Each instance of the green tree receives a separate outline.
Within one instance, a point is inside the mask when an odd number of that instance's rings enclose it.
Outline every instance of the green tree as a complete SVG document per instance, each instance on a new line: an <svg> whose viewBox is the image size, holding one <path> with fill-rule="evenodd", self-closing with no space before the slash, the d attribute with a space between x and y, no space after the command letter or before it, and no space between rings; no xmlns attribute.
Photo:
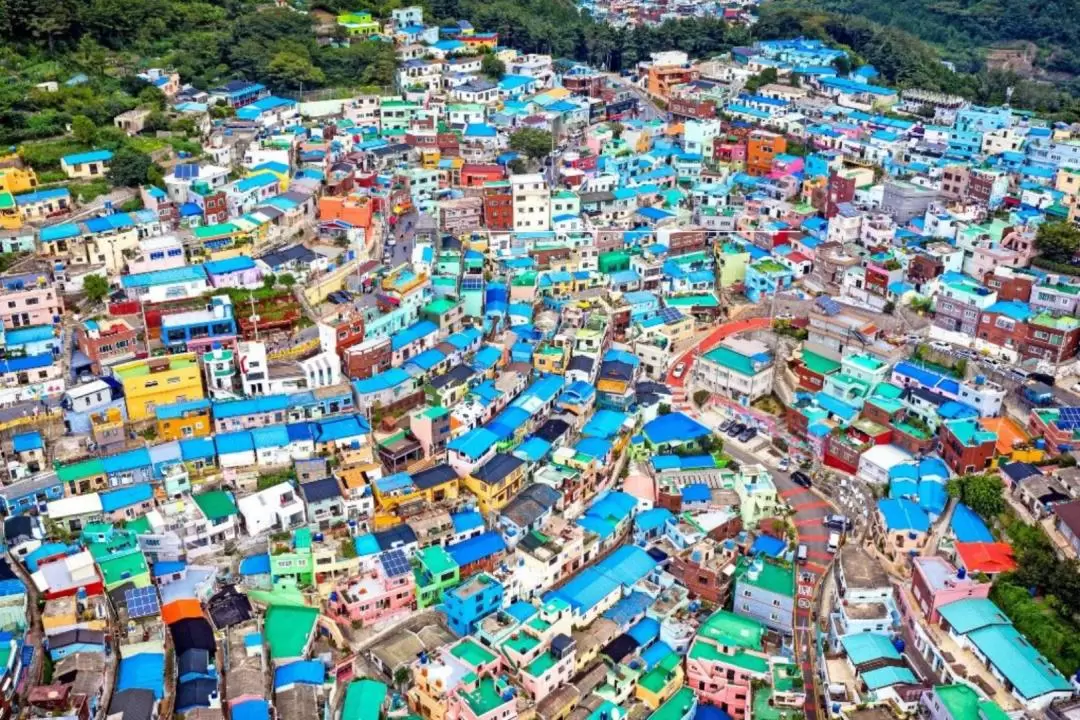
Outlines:
<svg viewBox="0 0 1080 720"><path fill-rule="evenodd" d="M1005 510L1005 502L1003 498L1003 485L999 476L995 474L976 474L963 476L950 481L947 486L948 493L969 507L984 520L991 521Z"/></svg>
<svg viewBox="0 0 1080 720"><path fill-rule="evenodd" d="M93 303L98 303L104 300L108 295L110 291L110 286L108 280L101 275L93 274L84 278L83 287L85 293L88 299Z"/></svg>
<svg viewBox="0 0 1080 720"><path fill-rule="evenodd" d="M295 285L297 281L294 275L288 273L284 273L277 277L277 282L284 287L290 289Z"/></svg>
<svg viewBox="0 0 1080 720"><path fill-rule="evenodd" d="M749 92L754 93L761 87L769 84L776 83L778 79L778 72L775 68L769 67L756 75L748 79L744 88Z"/></svg>
<svg viewBox="0 0 1080 720"><path fill-rule="evenodd" d="M326 78L322 70L313 64L310 58L297 52L285 51L280 51L271 58L266 70L267 78L270 83L278 87L289 88L295 88L322 84Z"/></svg>
<svg viewBox="0 0 1080 720"><path fill-rule="evenodd" d="M496 82L502 79L506 72L506 66L504 62L492 53L487 53L483 55L481 62L481 72L490 79Z"/></svg>
<svg viewBox="0 0 1080 720"><path fill-rule="evenodd" d="M523 154L531 160L536 161L548 155L553 150L553 135L549 131L532 128L523 128L511 134L509 140L509 148Z"/></svg>
<svg viewBox="0 0 1080 720"><path fill-rule="evenodd" d="M110 183L117 187L136 187L161 180L161 168L155 165L150 156L129 146L125 146L120 148L114 153L107 176Z"/></svg>
<svg viewBox="0 0 1080 720"><path fill-rule="evenodd" d="M622 135L625 130L625 126L619 121L615 121L609 124L612 134L613 139L620 139Z"/></svg>
<svg viewBox="0 0 1080 720"><path fill-rule="evenodd" d="M1050 222L1040 225L1036 237L1036 246L1042 257L1053 262L1069 264L1080 250L1080 230L1068 223L1062 222Z"/></svg>
<svg viewBox="0 0 1080 720"><path fill-rule="evenodd" d="M269 273L263 277L263 284L264 288L269 289L274 288L277 283L277 278L275 274Z"/></svg>
<svg viewBox="0 0 1080 720"><path fill-rule="evenodd" d="M832 63L833 68L834 68L839 76L847 76L852 70L851 63L847 56L841 56L834 59Z"/></svg>
<svg viewBox="0 0 1080 720"><path fill-rule="evenodd" d="M526 173L528 169L526 162L520 158L513 158L507 165L507 166L511 173L518 174Z"/></svg>
<svg viewBox="0 0 1080 720"><path fill-rule="evenodd" d="M90 118L84 115L77 115L72 118L71 123L72 133L76 141L87 146L93 146L97 138L97 126Z"/></svg>

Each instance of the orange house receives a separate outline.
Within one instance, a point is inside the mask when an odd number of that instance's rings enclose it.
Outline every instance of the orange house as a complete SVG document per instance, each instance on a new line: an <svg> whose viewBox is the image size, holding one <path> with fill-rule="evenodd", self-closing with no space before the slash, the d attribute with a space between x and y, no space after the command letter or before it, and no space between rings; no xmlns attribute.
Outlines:
<svg viewBox="0 0 1080 720"><path fill-rule="evenodd" d="M647 87L649 93L663 97L668 97L672 87L691 82L700 78L700 72L697 68L680 65L665 65L649 67L647 78Z"/></svg>
<svg viewBox="0 0 1080 720"><path fill-rule="evenodd" d="M199 400L190 401L161 406L156 409L157 427L157 439L167 441L209 436L213 426L210 417L210 402L204 398Z"/></svg>
<svg viewBox="0 0 1080 720"><path fill-rule="evenodd" d="M348 223L356 228L363 228L366 232L371 230L374 210L374 205L369 198L357 196L323 196L319 201L319 219L323 222L335 220L340 220Z"/></svg>
<svg viewBox="0 0 1080 720"><path fill-rule="evenodd" d="M762 176L767 174L771 171L773 160L776 156L786 152L786 138L782 135L765 131L760 130L750 133L747 145L747 173L754 176Z"/></svg>

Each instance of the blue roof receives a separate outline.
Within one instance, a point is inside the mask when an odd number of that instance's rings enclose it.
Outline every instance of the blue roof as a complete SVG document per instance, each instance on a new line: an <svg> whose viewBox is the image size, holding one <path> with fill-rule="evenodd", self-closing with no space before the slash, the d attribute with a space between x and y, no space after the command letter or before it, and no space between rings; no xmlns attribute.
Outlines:
<svg viewBox="0 0 1080 720"><path fill-rule="evenodd" d="M603 616L615 623L621 628L628 626L632 621L645 613L652 604L653 600L651 596L640 591L635 590L620 598L611 608L604 612Z"/></svg>
<svg viewBox="0 0 1080 720"><path fill-rule="evenodd" d="M241 575L248 576L270 574L270 562L268 553L261 553L255 555L249 556L242 559L239 566L239 571Z"/></svg>
<svg viewBox="0 0 1080 720"><path fill-rule="evenodd" d="M249 256L242 255L221 260L205 262L203 266L208 274L224 274L244 271L255 268L255 261Z"/></svg>
<svg viewBox="0 0 1080 720"><path fill-rule="evenodd" d="M708 485L704 483L692 483L683 487L681 493L681 498L683 502L708 502L711 498L711 491Z"/></svg>
<svg viewBox="0 0 1080 720"><path fill-rule="evenodd" d="M199 399L190 401L157 406L155 410L157 419L177 419L183 417L185 413L202 411L210 409L210 401L206 399Z"/></svg>
<svg viewBox="0 0 1080 720"><path fill-rule="evenodd" d="M636 640L639 646L645 646L659 637L660 629L660 623L656 619L649 617L645 617L628 630L627 634Z"/></svg>
<svg viewBox="0 0 1080 720"><path fill-rule="evenodd" d="M269 703L265 700L257 700L251 699L230 706L229 713L232 720L269 720Z"/></svg>
<svg viewBox="0 0 1080 720"><path fill-rule="evenodd" d="M254 428L250 431L253 446L257 449L284 447L290 443L287 428L283 425L272 425L270 426Z"/></svg>
<svg viewBox="0 0 1080 720"><path fill-rule="evenodd" d="M111 512L140 503L150 501L153 496L153 486L149 483L141 483L101 493L100 498L103 511Z"/></svg>
<svg viewBox="0 0 1080 720"><path fill-rule="evenodd" d="M164 577L184 571L187 566L186 561L158 561L153 563L151 569L153 578Z"/></svg>
<svg viewBox="0 0 1080 720"><path fill-rule="evenodd" d="M61 158L62 162L70 166L86 163L97 162L105 162L111 160L113 156L112 152L108 150L94 150L85 152L66 155Z"/></svg>
<svg viewBox="0 0 1080 720"><path fill-rule="evenodd" d="M1069 692L1073 689L1068 680L1049 663L1010 623L1009 625L993 625L979 629L969 634L968 638L1020 695L1026 698L1035 698L1054 691Z"/></svg>
<svg viewBox="0 0 1080 720"><path fill-rule="evenodd" d="M994 537L980 517L964 503L958 503L954 509L950 525L951 529L956 536L958 542L994 542Z"/></svg>
<svg viewBox="0 0 1080 720"><path fill-rule="evenodd" d="M214 458L216 454L214 443L212 438L208 437L194 438L179 440L182 460L189 461Z"/></svg>
<svg viewBox="0 0 1080 720"><path fill-rule="evenodd" d="M459 566L463 567L505 551L507 546L500 532L488 531L474 537L455 543L446 546L446 550Z"/></svg>
<svg viewBox="0 0 1080 720"><path fill-rule="evenodd" d="M298 683L303 684L321 686L325 680L326 672L326 667L322 661L316 660L301 660L278 666L274 672L274 690Z"/></svg>
<svg viewBox="0 0 1080 720"><path fill-rule="evenodd" d="M582 429L582 435L589 437L596 437L604 439L610 438L618 433L627 418L625 413L607 409L601 409L596 411L590 420Z"/></svg>
<svg viewBox="0 0 1080 720"><path fill-rule="evenodd" d="M451 514L451 518L455 533L464 533L475 529L484 527L484 523L482 515L478 511L472 510L468 510Z"/></svg>
<svg viewBox="0 0 1080 720"><path fill-rule="evenodd" d="M660 416L645 424L643 432L652 444L663 444L679 440L684 441L689 441L711 434L710 430L705 426L681 412L673 412Z"/></svg>
<svg viewBox="0 0 1080 720"><path fill-rule="evenodd" d="M219 455L229 453L237 453L254 450L254 444L252 436L249 431L236 431L238 432L222 433L215 436L214 441L216 447Z"/></svg>
<svg viewBox="0 0 1080 720"><path fill-rule="evenodd" d="M422 320L409 327L402 330L394 334L391 338L392 350L396 351L420 339L437 331L438 327L432 321Z"/></svg>
<svg viewBox="0 0 1080 720"><path fill-rule="evenodd" d="M353 438L359 435L368 435L371 431L366 419L359 415L348 415L315 422L315 438L318 442L323 443Z"/></svg>
<svg viewBox="0 0 1080 720"><path fill-rule="evenodd" d="M43 441L40 433L36 431L21 433L12 437L13 450L18 453L27 452L29 451L43 449Z"/></svg>
<svg viewBox="0 0 1080 720"><path fill-rule="evenodd" d="M45 201L66 198L70 200L70 192L65 188L49 188L21 194L14 196L17 206L22 206ZM70 224L63 227L75 227L78 235L78 227ZM69 234L64 237L70 237Z"/></svg>
<svg viewBox="0 0 1080 720"><path fill-rule="evenodd" d="M49 242L66 239L78 236L80 232L78 225L73 223L66 223L42 228L39 235L41 242Z"/></svg>
<svg viewBox="0 0 1080 720"><path fill-rule="evenodd" d="M480 458L498 442L498 437L491 431L483 427L479 427L451 440L447 447L466 456L471 459L475 460Z"/></svg>
<svg viewBox="0 0 1080 720"><path fill-rule="evenodd" d="M153 464L149 453L146 448L138 448L138 449L121 453L103 458L102 463L103 468L107 474L112 474L121 473L140 468L149 467Z"/></svg>
<svg viewBox="0 0 1080 720"><path fill-rule="evenodd" d="M520 623L524 623L534 616L538 612L536 607L530 603L525 601L517 601L506 608L506 613Z"/></svg>
<svg viewBox="0 0 1080 720"><path fill-rule="evenodd" d="M670 520L674 517L672 513L665 508L652 508L637 515L634 520L636 528L644 532L650 532L665 525Z"/></svg>
<svg viewBox="0 0 1080 720"><path fill-rule="evenodd" d="M964 635L983 627L996 624L1002 625L1011 623L1009 618L999 609L997 605L987 598L971 597L960 599L940 606L939 611L943 618L947 621L951 631L959 635Z"/></svg>
<svg viewBox="0 0 1080 720"><path fill-rule="evenodd" d="M122 288L145 288L165 284L174 284L206 279L205 269L200 265L187 265L176 268L120 276Z"/></svg>
<svg viewBox="0 0 1080 720"><path fill-rule="evenodd" d="M279 178L273 174L268 172L264 172L237 181L234 185L235 189L240 192L246 192L270 185L280 183Z"/></svg>
<svg viewBox="0 0 1080 720"><path fill-rule="evenodd" d="M4 331L3 335L5 343L8 347L23 345L29 343L46 341L55 338L54 326L50 325L35 325L9 329Z"/></svg>
<svg viewBox="0 0 1080 720"><path fill-rule="evenodd" d="M781 556L788 544L785 541L768 535L762 534L757 537L750 549L750 555L763 554L767 556L775 558Z"/></svg>
<svg viewBox="0 0 1080 720"><path fill-rule="evenodd" d="M410 375L401 368L392 368L384 372L376 374L369 378L356 381L352 385L358 395L364 395L382 391L395 387L412 379Z"/></svg>
<svg viewBox="0 0 1080 720"><path fill-rule="evenodd" d="M878 508L884 518L887 530L926 532L929 528L929 519L925 511L910 500L889 498L878 501Z"/></svg>
<svg viewBox="0 0 1080 720"><path fill-rule="evenodd" d="M164 695L165 656L160 653L141 653L121 658L116 683L116 690L120 692L130 689L144 689L152 691L156 699L161 699Z"/></svg>
<svg viewBox="0 0 1080 720"><path fill-rule="evenodd" d="M354 547L358 555L362 557L377 554L382 550L375 535L369 533L356 536L354 539Z"/></svg>

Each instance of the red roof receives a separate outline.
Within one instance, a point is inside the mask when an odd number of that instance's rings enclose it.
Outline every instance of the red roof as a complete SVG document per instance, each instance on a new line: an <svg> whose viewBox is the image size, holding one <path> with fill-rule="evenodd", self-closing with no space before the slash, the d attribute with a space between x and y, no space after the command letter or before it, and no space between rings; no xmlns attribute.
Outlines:
<svg viewBox="0 0 1080 720"><path fill-rule="evenodd" d="M959 562L969 573L981 572L991 575L1014 570L1017 566L1012 547L1005 543L995 543L972 542L968 543L956 543L955 547Z"/></svg>
<svg viewBox="0 0 1080 720"><path fill-rule="evenodd" d="M809 261L809 258L797 251L789 254L787 258L793 262L800 263Z"/></svg>

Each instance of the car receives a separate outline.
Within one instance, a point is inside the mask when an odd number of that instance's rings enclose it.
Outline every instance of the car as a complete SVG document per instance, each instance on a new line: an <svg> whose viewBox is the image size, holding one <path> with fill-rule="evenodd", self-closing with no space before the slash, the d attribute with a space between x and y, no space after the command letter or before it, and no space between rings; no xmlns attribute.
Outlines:
<svg viewBox="0 0 1080 720"><path fill-rule="evenodd" d="M727 419L722 422L717 429L718 432L725 433L733 425L735 421L731 419Z"/></svg>
<svg viewBox="0 0 1080 720"><path fill-rule="evenodd" d="M793 482L805 488L810 488L812 485L812 480L808 474L800 470L797 470L790 475Z"/></svg>
<svg viewBox="0 0 1080 720"><path fill-rule="evenodd" d="M852 526L852 522L847 516L838 514L830 514L825 519L824 525L831 529L845 532L850 530Z"/></svg>
<svg viewBox="0 0 1080 720"><path fill-rule="evenodd" d="M687 367L685 362L679 362L675 367L672 374L674 378L678 379L682 377L685 372Z"/></svg>
<svg viewBox="0 0 1080 720"><path fill-rule="evenodd" d="M790 466L790 462L789 458L785 457L779 461L778 468L781 471L787 471Z"/></svg>
<svg viewBox="0 0 1080 720"><path fill-rule="evenodd" d="M746 425L740 422L737 422L728 429L727 434L730 438L735 438L746 430Z"/></svg>
<svg viewBox="0 0 1080 720"><path fill-rule="evenodd" d="M1054 387L1057 379L1052 375L1046 373L1036 372L1031 372L1029 373L1025 373L1027 378L1042 383L1051 387Z"/></svg>
<svg viewBox="0 0 1080 720"><path fill-rule="evenodd" d="M797 548L797 562L801 564L807 562L808 549L806 545L800 543Z"/></svg>
<svg viewBox="0 0 1080 720"><path fill-rule="evenodd" d="M940 341L931 341L930 346L934 349L947 352L952 350L952 346L950 344Z"/></svg>
<svg viewBox="0 0 1080 720"><path fill-rule="evenodd" d="M757 428L751 427L748 428L739 435L737 439L741 442L744 443L748 442L755 438L758 432Z"/></svg>

